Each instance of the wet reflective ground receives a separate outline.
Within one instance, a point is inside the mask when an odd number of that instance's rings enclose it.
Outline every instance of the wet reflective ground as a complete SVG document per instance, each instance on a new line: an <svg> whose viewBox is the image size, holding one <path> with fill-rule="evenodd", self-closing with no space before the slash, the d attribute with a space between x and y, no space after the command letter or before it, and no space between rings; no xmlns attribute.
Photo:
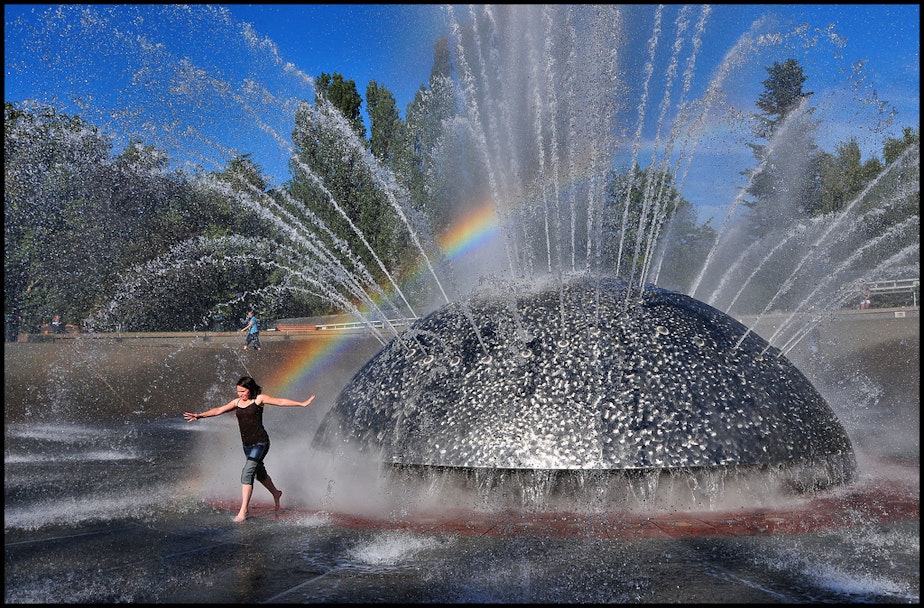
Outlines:
<svg viewBox="0 0 924 608"><path fill-rule="evenodd" d="M557 534L483 534L446 530L417 533L406 530L342 525L331 514L296 509L272 515L260 488L255 495L255 516L240 525L230 521L236 504L230 494L229 511L198 493L186 467L203 430L171 420L145 425L7 424L5 447L5 597L6 603L108 602L832 602L917 602L919 598L919 525L916 516L904 521L857 525L814 533L737 536L716 535L661 539L563 537ZM234 490L235 479L223 480Z"/></svg>
<svg viewBox="0 0 924 608"><path fill-rule="evenodd" d="M190 449L198 431L167 422L143 427L72 427L53 425L8 428L6 453L5 598L6 603L109 602L794 602L917 602L919 598L919 525L916 520L837 529L818 533L739 536L692 536L668 539L568 538L555 535L516 534L503 536L447 532L422 534L401 530L339 526L332 516L304 511L284 511L276 517L263 509L242 525L231 522L231 513L183 491L184 459L170 458Z"/></svg>
<svg viewBox="0 0 924 608"><path fill-rule="evenodd" d="M844 505L846 524L804 533L690 533L671 538L607 534L562 534L560 530L541 530L512 514L504 524L510 533L487 533L472 522L426 528L346 525L344 519L302 501L297 485L317 482L291 455L294 444L307 443L289 421L308 414L315 425L324 411L273 411L268 423L274 442L267 464L283 492L284 511L277 516L267 510L268 492L255 490L255 516L240 525L231 521L239 494L240 448L232 420L217 419L210 426L182 422L187 390L156 375L143 389L156 395L145 405L126 398L127 407L96 392L95 416L68 416L68 412L88 410L77 394L63 390L33 391L26 380L7 378L7 386L23 387L14 395L6 393L6 408L19 404L32 414L7 417L4 427L5 603L97 603L120 602L194 603L453 602L613 602L920 603L918 380L876 375L866 362L860 371L877 381L870 401L849 411L835 408L856 444L863 482L885 483L914 504L914 515L871 518ZM223 402L230 389L217 379L198 403ZM859 370L839 361L844 378L831 381L845 387ZM914 354L891 344L887 350L903 362L915 360ZM238 370L220 361L218 379ZM124 371L131 363L123 354L118 363ZM301 467L291 472L282 467L285 461ZM210 352L197 358L211 361L218 356ZM268 375L249 361L258 376ZM267 369L279 364L267 357Z"/></svg>

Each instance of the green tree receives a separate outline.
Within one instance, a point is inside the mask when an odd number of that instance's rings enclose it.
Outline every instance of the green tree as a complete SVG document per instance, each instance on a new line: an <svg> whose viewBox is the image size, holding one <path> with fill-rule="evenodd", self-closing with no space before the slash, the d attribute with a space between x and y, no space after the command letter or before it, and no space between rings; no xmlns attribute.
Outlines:
<svg viewBox="0 0 924 608"><path fill-rule="evenodd" d="M822 151L813 159L819 179L820 187L815 198L816 205L809 210L812 215L824 214L843 210L882 169L882 164L875 156L863 163L859 145L855 137L845 142L838 144L834 155Z"/></svg>
<svg viewBox="0 0 924 608"><path fill-rule="evenodd" d="M28 112L8 103L5 107L5 310L21 314L27 326L43 324L56 313L75 325L92 318L97 329L156 330L203 327L215 311L235 302L241 307L248 306L241 300L254 293L264 314L278 311L301 317L310 298L291 286L291 272L280 267L276 244L282 240L278 227L259 211L273 193L265 192L268 182L247 154L232 158L226 170L194 177L168 170L168 155L135 139L119 154L113 155L111 141L86 122L48 108Z"/></svg>
<svg viewBox="0 0 924 608"><path fill-rule="evenodd" d="M296 113L296 124L293 134L296 161L291 164L293 176L288 189L289 196L302 204L323 226L319 233L330 253L338 257L346 272L354 274L368 284L367 274L375 283L383 283L385 270L395 269L401 250L401 239L397 237L403 229L387 196L366 158L367 151L364 140L348 137L337 125L338 108L320 98L314 107L303 103Z"/></svg>
<svg viewBox="0 0 924 608"><path fill-rule="evenodd" d="M360 109L363 100L358 91L354 80L345 80L342 74L334 72L333 76L323 72L315 81L316 96L315 103L319 102L318 98L322 96L335 106L350 123L354 130L360 138L365 138L366 131L362 119Z"/></svg>
<svg viewBox="0 0 924 608"><path fill-rule="evenodd" d="M293 278L299 271L299 262L285 248L288 243L286 231L263 210L281 204L275 191L267 191L267 179L248 153L233 157L223 170L198 174L185 185L183 207L169 210L168 225L178 227L177 238L168 242L152 256L119 274L116 290L121 294L114 306L109 306L107 314L96 319L99 329L111 329L116 325L127 331L188 330L213 327L219 315L224 317L226 326L242 316L247 309L257 309L264 321L281 316L306 316L317 303ZM150 299L149 293L158 293L157 299Z"/></svg>
<svg viewBox="0 0 924 608"><path fill-rule="evenodd" d="M391 166L400 145L403 129L403 122L400 118L394 96L387 88L380 86L373 80L368 83L366 94L366 101L370 124L370 145L372 154L380 161L387 166Z"/></svg>
<svg viewBox="0 0 924 608"><path fill-rule="evenodd" d="M29 112L5 104L5 303L8 310L19 310L28 324L43 324L54 314L61 314L68 322L79 323L94 306L110 298L115 276L120 269L147 256L158 243L158 234L151 231L151 225L175 191L174 177L165 173L165 156L133 141L124 154L112 159L110 140L80 118L68 116L48 107Z"/></svg>
<svg viewBox="0 0 924 608"><path fill-rule="evenodd" d="M810 92L804 92L801 87L807 79L802 68L794 58L767 67L768 77L763 83L765 90L758 97L757 106L762 112L754 116L754 135L763 142L750 143L756 162L754 168L747 171L749 182L746 191L750 198L743 200L748 210L743 238L753 241L774 240L814 212L820 205L818 200L823 184L820 174L821 164L814 138L818 123L813 117L814 108L809 106ZM777 294L779 286L785 283L790 271L784 264L760 264L758 275L753 278L746 298L739 299L736 305L740 310L758 311ZM790 303L778 300L776 305L786 308Z"/></svg>
<svg viewBox="0 0 924 608"><path fill-rule="evenodd" d="M886 159L886 165L874 176L865 176L863 199L858 201L860 212L875 211L869 215L871 221L863 222L864 239L874 239L888 229L911 221L915 227L910 237L914 247L918 248L919 240L920 192L919 187L909 187L920 183L920 152L919 127L904 127L902 139L888 138L883 143L883 154ZM902 241L892 236L889 240L894 243Z"/></svg>
<svg viewBox="0 0 924 608"><path fill-rule="evenodd" d="M434 62L427 86L421 86L407 109L405 132L401 153L396 160L394 169L410 192L415 209L426 217L433 233L442 233L455 219L457 214L463 214L477 201L461 199L465 192L474 193L478 203L486 199L487 193L477 185L487 183L475 157L473 144L465 131L452 127L459 112L455 96L447 37L441 37L434 43Z"/></svg>
<svg viewBox="0 0 924 608"><path fill-rule="evenodd" d="M805 96L813 94L803 92L802 87L807 78L797 60L790 58L782 63L776 62L766 69L769 75L762 83L766 89L758 97L756 105L764 114L764 118L770 125L771 133L780 121L797 107Z"/></svg>
<svg viewBox="0 0 924 608"><path fill-rule="evenodd" d="M219 189L217 199L219 203L231 201L233 217L224 236L248 238L248 251L231 251L227 256L215 258L225 264L228 258L237 259L232 271L228 268L221 280L215 282L223 291L210 295L210 310L222 309L239 294L243 294L242 307L233 314L241 316L247 308L258 308L264 319L286 316L291 317L310 316L318 309L320 300L295 277L301 270L302 259L297 259L297 237L292 237L292 230L303 236L307 234L304 225L290 225L288 221L272 219L297 211L284 190L270 190L268 181L262 170L252 159L252 155L248 153L231 158L225 170L211 174L214 179L230 188L234 195L229 197ZM275 213L265 214L264 210L279 210Z"/></svg>
<svg viewBox="0 0 924 608"><path fill-rule="evenodd" d="M886 139L883 146L883 154L886 165L890 164L896 160L907 148L913 145L919 146L920 142L920 131L919 127L904 127L902 131L903 135L901 139L891 138Z"/></svg>
<svg viewBox="0 0 924 608"><path fill-rule="evenodd" d="M637 164L632 167L633 174L627 169L612 172L608 184L606 201L603 214L602 263L604 267L615 271L618 262L620 276L627 279L631 277L638 283L641 272L647 272L644 282L656 279L659 285L671 289L684 290L703 262L717 234L707 223L697 227L693 204L683 198L674 185L672 175L663 171L640 168ZM646 204L645 191L661 193L654 196ZM657 188L646 188L645 184L655 184ZM644 232L639 235L639 225ZM630 193L630 184L634 184Z"/></svg>
<svg viewBox="0 0 924 608"><path fill-rule="evenodd" d="M655 260L654 274L650 280L654 280L658 286L685 293L689 293L691 282L699 273L717 236L716 230L711 226L711 219L698 225L696 211L691 202L681 198L673 212L661 239L659 255Z"/></svg>
<svg viewBox="0 0 924 608"><path fill-rule="evenodd" d="M747 171L750 181L747 191L751 198L743 203L750 209L749 227L753 237L760 237L785 226L819 206L815 198L818 194L818 176L812 173L818 169L817 163L811 162L818 149L813 138L818 123L810 118L814 108L807 107L807 102L812 93L803 91L802 86L806 80L802 67L794 58L781 63L777 62L767 68L768 76L763 82L765 89L758 97L756 105L763 112L754 116L753 134L767 143L750 143L757 163L755 168Z"/></svg>

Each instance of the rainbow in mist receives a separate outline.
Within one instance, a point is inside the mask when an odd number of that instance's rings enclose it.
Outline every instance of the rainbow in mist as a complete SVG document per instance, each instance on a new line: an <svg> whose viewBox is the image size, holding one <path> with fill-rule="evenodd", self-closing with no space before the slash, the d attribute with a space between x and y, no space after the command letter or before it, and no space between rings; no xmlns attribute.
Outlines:
<svg viewBox="0 0 924 608"><path fill-rule="evenodd" d="M274 376L269 379L269 385L275 387L274 391L285 394L298 391L298 387L309 386L321 375L329 371L347 344L350 336L337 332L321 335L315 340L306 341L306 347L282 366ZM494 241L498 237L499 229L493 201L486 200L474 208L451 227L447 232L438 239L439 248L444 260L450 263L456 263ZM419 278L428 268L422 259L415 267L402 278L401 283L406 284ZM382 301L375 301L376 305L381 305Z"/></svg>

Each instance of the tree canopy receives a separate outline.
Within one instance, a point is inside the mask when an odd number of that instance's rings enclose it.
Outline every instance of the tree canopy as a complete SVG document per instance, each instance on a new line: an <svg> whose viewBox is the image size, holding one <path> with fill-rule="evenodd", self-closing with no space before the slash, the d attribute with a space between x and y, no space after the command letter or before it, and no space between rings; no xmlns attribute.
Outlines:
<svg viewBox="0 0 924 608"><path fill-rule="evenodd" d="M487 169L470 133L461 126L447 39L435 42L432 73L401 116L392 92L374 79L367 84L363 100L354 82L335 72L316 77L316 99L297 108L291 135L295 153L290 164L291 180L274 188L249 153L232 156L221 171L173 172L167 153L136 139L117 152L111 139L86 120L47 108L27 110L14 103L5 103L4 157L5 179L5 311L22 315L27 326L45 323L58 313L75 325L90 319L126 330L174 330L213 327L217 319L233 320L255 306L264 318L339 313L358 303L360 292L380 290L418 265L420 252L413 235L441 234L474 205L489 198ZM801 218L839 212L911 147L919 145L919 128L906 127L901 137L884 141L883 158L862 159L856 139L848 139L831 152L817 150L805 74L796 59L769 66L754 122L756 168L748 172L752 232L758 235ZM601 264L629 277L647 273L667 288L684 290L717 235L709 223L697 225L694 210L668 174L635 166L611 172L602 217ZM888 214L917 214L911 199L904 206L890 205ZM369 129L368 139L361 109L365 100ZM522 216L522 225L541 219ZM332 293L341 286L348 297Z"/></svg>

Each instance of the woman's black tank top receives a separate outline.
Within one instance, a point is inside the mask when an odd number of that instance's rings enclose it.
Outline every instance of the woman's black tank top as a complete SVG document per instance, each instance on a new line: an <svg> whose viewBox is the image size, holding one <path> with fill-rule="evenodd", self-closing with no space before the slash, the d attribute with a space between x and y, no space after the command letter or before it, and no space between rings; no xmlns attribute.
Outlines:
<svg viewBox="0 0 924 608"><path fill-rule="evenodd" d="M259 443L269 443L269 436L262 423L263 406L259 405L254 402L244 408L236 407L236 415L239 425L240 432L243 445L249 445Z"/></svg>

